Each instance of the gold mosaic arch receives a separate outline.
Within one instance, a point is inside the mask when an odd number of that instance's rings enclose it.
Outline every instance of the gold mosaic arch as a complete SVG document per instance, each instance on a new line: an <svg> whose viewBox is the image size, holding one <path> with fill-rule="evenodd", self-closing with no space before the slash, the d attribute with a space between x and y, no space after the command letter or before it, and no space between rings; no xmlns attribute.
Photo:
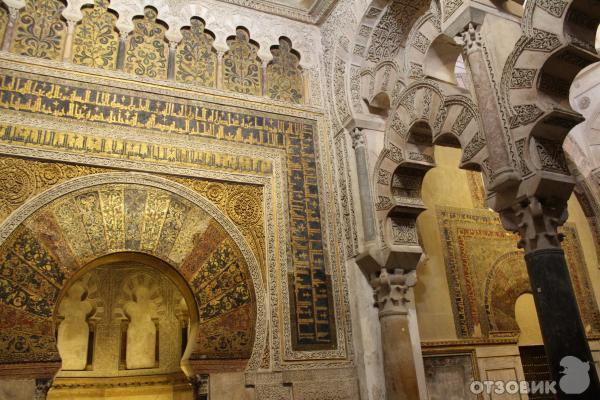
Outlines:
<svg viewBox="0 0 600 400"><path fill-rule="evenodd" d="M258 264L251 250L234 224L205 199L179 184L159 177L138 173L108 173L78 178L56 186L36 196L16 210L0 227L0 254L2 266L0 281L0 313L5 324L0 331L1 364L34 362L58 366L59 358L56 348L53 321L53 309L62 288L72 275L95 259L124 251L149 254L173 266L185 279L193 292L199 311L199 327L195 350L190 356L190 363L206 359L248 359L247 370L257 369L261 361L266 339L266 315L265 294ZM228 348L216 347L216 343L228 343Z"/></svg>

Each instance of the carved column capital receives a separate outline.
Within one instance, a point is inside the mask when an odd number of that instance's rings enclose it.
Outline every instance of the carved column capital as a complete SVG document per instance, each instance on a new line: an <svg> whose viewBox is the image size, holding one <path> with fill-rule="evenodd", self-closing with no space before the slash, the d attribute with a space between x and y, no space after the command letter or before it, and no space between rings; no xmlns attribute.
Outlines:
<svg viewBox="0 0 600 400"><path fill-rule="evenodd" d="M46 400L48 392L52 385L53 381L53 379L49 378L46 378L42 379L36 379L35 382L35 390L33 398L33 400Z"/></svg>
<svg viewBox="0 0 600 400"><path fill-rule="evenodd" d="M8 7L9 11L9 17L10 21L14 23L17 19L19 14L20 9L16 7L10 7L10 6Z"/></svg>
<svg viewBox="0 0 600 400"><path fill-rule="evenodd" d="M120 31L119 34L119 38L121 42L126 42L126 41L128 37L131 32L132 31Z"/></svg>
<svg viewBox="0 0 600 400"><path fill-rule="evenodd" d="M527 254L537 250L550 249L560 249L560 243L563 239L564 235L558 232L558 228L564 224L568 216L567 207L566 203L554 204L544 204L544 202L536 197L531 197L526 200L517 204L510 209L504 210L500 212L501 219L505 229L520 234L520 239L518 243L518 247L524 249Z"/></svg>
<svg viewBox="0 0 600 400"><path fill-rule="evenodd" d="M470 22L468 28L461 34L463 42L463 46L465 51L467 55L475 52L482 49L482 39L481 34L478 27L476 27Z"/></svg>
<svg viewBox="0 0 600 400"><path fill-rule="evenodd" d="M387 268L382 268L378 276L374 276L371 280L371 284L375 291L375 303L379 310L379 317L381 318L392 315L406 315L408 312L407 304L410 302L408 294L410 289L417 283L416 270L406 271L402 269L396 269L392 272L388 272Z"/></svg>
<svg viewBox="0 0 600 400"><path fill-rule="evenodd" d="M353 149L356 149L360 147L365 147L365 135L362 129L357 127L350 132L350 134L352 141L352 145Z"/></svg>
<svg viewBox="0 0 600 400"><path fill-rule="evenodd" d="M67 30L68 34L73 34L76 26L79 21L80 20L70 18L66 18L67 26Z"/></svg>

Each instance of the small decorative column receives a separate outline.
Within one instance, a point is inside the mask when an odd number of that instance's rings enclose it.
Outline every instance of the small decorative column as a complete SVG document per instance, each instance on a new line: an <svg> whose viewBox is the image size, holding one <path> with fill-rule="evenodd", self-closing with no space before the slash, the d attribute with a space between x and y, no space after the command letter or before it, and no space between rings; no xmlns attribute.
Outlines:
<svg viewBox="0 0 600 400"><path fill-rule="evenodd" d="M578 370L576 378L585 383L587 376L590 381L588 389L580 394L566 394L560 389L558 399L600 399L600 384L573 289L564 253L560 244L563 237L557 230L567 219L566 204L543 204L537 197L532 197L516 205L511 209L500 212L503 224L509 230L520 233L519 247L525 249L525 259L538 315L546 354L549 361L553 379L559 382L564 375L563 370L571 363L563 361L565 357L578 357L577 366L587 362L587 371Z"/></svg>
<svg viewBox="0 0 600 400"><path fill-rule="evenodd" d="M217 66L216 83L216 87L219 89L223 89L223 57L225 53L225 50L217 49Z"/></svg>
<svg viewBox="0 0 600 400"><path fill-rule="evenodd" d="M126 47L128 36L130 32L131 31L121 31L120 34L119 38L119 42L117 58L117 70L121 70L121 72L124 68L126 52Z"/></svg>
<svg viewBox="0 0 600 400"><path fill-rule="evenodd" d="M262 96L267 96L267 68L269 60L262 59L262 64L261 72L262 92Z"/></svg>
<svg viewBox="0 0 600 400"><path fill-rule="evenodd" d="M8 6L9 12L9 18L7 26L5 31L1 51L9 51L12 38L14 29L19 13L19 8L10 6Z"/></svg>
<svg viewBox="0 0 600 400"><path fill-rule="evenodd" d="M312 72L310 68L301 66L303 87L302 99L302 103L317 106L317 104L311 104L311 98L312 94L311 89L311 76Z"/></svg>
<svg viewBox="0 0 600 400"><path fill-rule="evenodd" d="M484 134L489 154L490 167L495 173L490 184L489 190L496 190L519 183L519 177L513 167L508 153L509 145L506 141L499 108L497 101L497 95L494 89L494 84L490 75L481 33L470 23L468 29L462 34L465 58L469 67L468 68L482 119Z"/></svg>
<svg viewBox="0 0 600 400"><path fill-rule="evenodd" d="M352 144L355 154L357 172L359 189L359 193L361 204L361 211L365 241L366 242L374 240L376 236L373 202L371 195L370 183L367 160L367 152L364 131L360 128L354 128L351 132Z"/></svg>
<svg viewBox="0 0 600 400"><path fill-rule="evenodd" d="M46 378L42 379L36 379L35 382L35 390L33 398L33 400L46 400L48 392L52 385L53 381L53 379L49 378Z"/></svg>
<svg viewBox="0 0 600 400"><path fill-rule="evenodd" d="M168 68L167 77L170 81L175 79L175 71L176 53L176 49L179 42L177 41L169 41Z"/></svg>
<svg viewBox="0 0 600 400"><path fill-rule="evenodd" d="M76 25L78 22L77 20L67 19L67 35L63 51L63 62L69 62L71 58L73 38Z"/></svg>

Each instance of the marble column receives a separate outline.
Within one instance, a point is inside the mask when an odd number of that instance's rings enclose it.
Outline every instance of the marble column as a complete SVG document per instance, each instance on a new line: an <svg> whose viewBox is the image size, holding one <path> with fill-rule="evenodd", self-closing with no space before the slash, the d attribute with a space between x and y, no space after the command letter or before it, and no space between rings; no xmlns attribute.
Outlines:
<svg viewBox="0 0 600 400"><path fill-rule="evenodd" d="M267 91L267 71L268 61L263 59L262 63L261 74L262 92L262 96L268 96Z"/></svg>
<svg viewBox="0 0 600 400"><path fill-rule="evenodd" d="M535 196L516 204L512 209L501 211L500 215L504 226L511 231L518 232L520 236L519 247L525 249L525 259L539 321L546 354L548 358L553 379L560 383L566 368L572 368L573 378L585 386L589 377L589 387L582 393L566 393L559 389L558 399L600 399L600 384L573 289L564 253L561 247L562 235L557 230L567 219L566 204L545 204ZM579 361L573 359L565 357L576 357Z"/></svg>
<svg viewBox="0 0 600 400"><path fill-rule="evenodd" d="M69 62L71 58L72 53L72 49L73 39L75 28L78 21L67 19L67 34L63 51L63 62Z"/></svg>
<svg viewBox="0 0 600 400"><path fill-rule="evenodd" d="M124 68L126 53L127 41L130 31L121 31L119 37L119 42L117 58L117 70L123 70Z"/></svg>
<svg viewBox="0 0 600 400"><path fill-rule="evenodd" d="M14 29L19 13L19 9L15 7L9 7L9 17L7 26L5 31L1 51L9 51Z"/></svg>
<svg viewBox="0 0 600 400"><path fill-rule="evenodd" d="M174 41L170 41L169 44L168 65L167 77L170 81L175 79L175 73L176 53L176 49L179 42Z"/></svg>
<svg viewBox="0 0 600 400"><path fill-rule="evenodd" d="M355 152L356 167L358 180L360 201L364 235L365 242L373 241L376 236L373 202L370 185L369 172L367 160L367 152L365 140L365 135L362 129L358 128L354 128L350 133L352 140L352 146Z"/></svg>
<svg viewBox="0 0 600 400"><path fill-rule="evenodd" d="M470 23L468 28L462 35L465 59L467 63L479 110L482 117L483 129L489 155L489 164L494 173L491 178L489 190L498 190L502 188L512 186L519 183L519 176L515 171L509 156L509 145L506 140L499 107L497 100L498 95L494 89L494 83L491 79L481 33Z"/></svg>
<svg viewBox="0 0 600 400"><path fill-rule="evenodd" d="M419 390L409 326L408 313L409 292L416 283L416 271L405 272L401 269L396 269L390 272L386 268L382 268L379 274L374 274L371 280L371 284L374 289L376 305L379 311L386 391L386 400L412 400L419 399Z"/></svg>
<svg viewBox="0 0 600 400"><path fill-rule="evenodd" d="M217 49L217 66L216 83L216 87L221 90L224 86L223 81L223 57L225 53L225 51L223 50Z"/></svg>

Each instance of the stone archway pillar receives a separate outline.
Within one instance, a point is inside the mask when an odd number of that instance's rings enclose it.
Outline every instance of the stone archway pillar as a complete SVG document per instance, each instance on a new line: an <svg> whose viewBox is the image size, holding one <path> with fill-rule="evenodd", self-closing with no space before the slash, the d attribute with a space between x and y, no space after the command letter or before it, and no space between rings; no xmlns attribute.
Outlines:
<svg viewBox="0 0 600 400"><path fill-rule="evenodd" d="M375 291L376 304L379 309L379 319L380 319L386 389L386 400L419 399L419 391L408 318L407 295L416 282L416 271L405 273L402 269L397 269L390 273L384 267L378 276L372 279L371 283Z"/></svg>
<svg viewBox="0 0 600 400"><path fill-rule="evenodd" d="M509 157L507 143L503 134L504 130L500 116L499 107L497 100L498 95L494 89L494 83L489 74L487 60L490 56L485 54L484 43L480 32L470 23L468 28L462 35L465 59L468 65L468 69L473 86L482 120L483 129L489 155L490 168L495 172L490 182L489 189L493 190L514 185L519 182L519 178L512 165Z"/></svg>
<svg viewBox="0 0 600 400"><path fill-rule="evenodd" d="M367 149L366 150L365 134L361 128L355 127L350 133L352 141L352 146L355 152L356 168L359 187L359 192L361 203L361 212L363 224L363 229L366 242L372 241L376 238L375 217L371 193Z"/></svg>
<svg viewBox="0 0 600 400"><path fill-rule="evenodd" d="M570 278L565 256L560 244L562 236L557 230L567 219L566 204L549 205L534 196L510 209L500 212L503 224L508 230L520 233L519 247L525 249L525 259L538 315L546 354L549 362L553 379L557 382L558 399L600 399L600 384ZM581 394L567 394L560 390L561 379L568 368L577 376L572 376L576 382L579 378L582 385L586 385L589 376L589 387ZM578 357L575 366L564 357ZM568 390L566 386L562 388Z"/></svg>
<svg viewBox="0 0 600 400"><path fill-rule="evenodd" d="M420 339L412 334L409 317L409 304L412 298L412 289L417 282L416 271L416 263L410 262L406 263L407 269L385 267L387 262L377 261L370 252L357 257L357 263L370 278L370 283L374 291L375 305L379 310L379 314L385 383L386 400L416 400L421 398L419 387L419 373L424 376L424 371L418 371L418 368L423 369L423 364L415 358L420 356L420 351L415 355L415 346L420 346ZM414 253L406 255L406 260L414 260Z"/></svg>

